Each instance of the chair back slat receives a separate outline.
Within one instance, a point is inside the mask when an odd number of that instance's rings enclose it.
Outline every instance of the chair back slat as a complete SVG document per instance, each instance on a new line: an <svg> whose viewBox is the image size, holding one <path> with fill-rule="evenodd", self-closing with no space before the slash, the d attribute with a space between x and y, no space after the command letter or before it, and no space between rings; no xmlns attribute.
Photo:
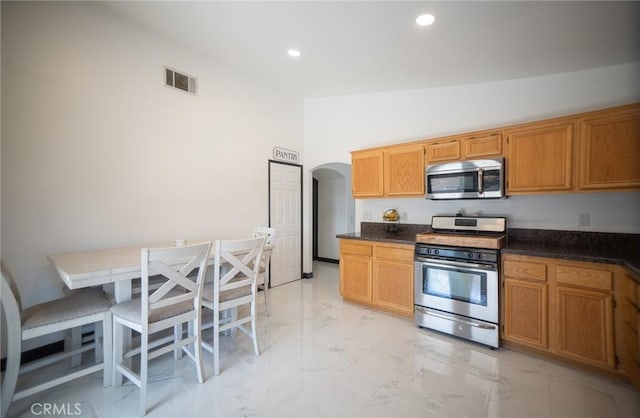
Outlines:
<svg viewBox="0 0 640 418"><path fill-rule="evenodd" d="M155 303L164 297L170 291L177 287L183 288L190 293L193 293L197 291L197 285L192 279L185 276L198 266L197 265L190 269L187 269L187 274L182 274L169 266L159 261L154 261L149 263L150 270L152 270L154 274L163 276L168 280L163 284L149 296L149 300L151 303ZM197 259L195 256L192 260Z"/></svg>
<svg viewBox="0 0 640 418"><path fill-rule="evenodd" d="M0 284L0 305L5 321L5 329L3 330L6 335L6 354L7 365L6 370L3 374L3 379L0 385L1 389L0 398L0 416L5 417L12 400L18 379L19 367L15 364L19 364L21 355L22 328L19 303L13 292L11 285L10 277L5 276L5 267L3 263Z"/></svg>
<svg viewBox="0 0 640 418"><path fill-rule="evenodd" d="M272 247L275 243L275 238L277 234L277 229L270 227L263 227L257 226L254 228L253 235L254 238L261 237L266 237L265 247Z"/></svg>
<svg viewBox="0 0 640 418"><path fill-rule="evenodd" d="M187 301L192 301L195 297L193 293L186 293L173 296L164 298L156 302L149 302L149 311L151 312L155 310Z"/></svg>
<svg viewBox="0 0 640 418"><path fill-rule="evenodd" d="M259 259L256 254L261 248L255 248L250 251L239 258L234 254L230 252L223 252L220 257L227 263L233 267L221 278L221 284L223 285L229 282L239 274L250 277L254 274L254 268L252 264L253 260Z"/></svg>
<svg viewBox="0 0 640 418"><path fill-rule="evenodd" d="M17 299L11 286L11 281L5 274L5 270L0 273L2 278L0 298L0 302L5 316L7 331L11 328L17 328L21 333L21 327L20 308Z"/></svg>
<svg viewBox="0 0 640 418"><path fill-rule="evenodd" d="M215 282L214 289L217 289L217 294L221 290L226 290L226 286L230 283L235 283L234 279L241 281L245 281L249 284L255 283L258 273L259 261L262 254L265 238L261 237L242 240L224 241L216 241L215 270ZM229 288L240 287L236 284L231 284ZM226 273L222 274L223 269L229 269Z"/></svg>
<svg viewBox="0 0 640 418"><path fill-rule="evenodd" d="M142 266L142 290L141 294L142 302L142 318L148 318L155 310L178 304L189 300L193 301L194 309L199 309L202 290L207 267L207 262L212 243L208 242L203 244L199 244L182 247L154 248L145 248L141 250ZM149 290L149 279L151 275L165 279L161 286L150 294ZM188 276L194 269L199 269L195 279Z"/></svg>
<svg viewBox="0 0 640 418"><path fill-rule="evenodd" d="M260 273L265 272L268 267L270 260L272 251L275 244L277 232L277 228L256 226L254 229L253 236L256 237L266 237L265 245L260 262Z"/></svg>
<svg viewBox="0 0 640 418"><path fill-rule="evenodd" d="M19 313L22 309L22 302L20 292L16 282L11 272L6 264L0 259L0 268L2 273L7 281L8 285L12 292L14 298L17 304Z"/></svg>

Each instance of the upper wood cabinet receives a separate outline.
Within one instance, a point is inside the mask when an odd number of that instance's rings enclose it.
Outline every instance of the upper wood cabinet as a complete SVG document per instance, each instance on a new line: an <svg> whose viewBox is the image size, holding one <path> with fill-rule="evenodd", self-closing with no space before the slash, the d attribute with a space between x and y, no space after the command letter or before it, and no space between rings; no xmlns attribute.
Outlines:
<svg viewBox="0 0 640 418"><path fill-rule="evenodd" d="M391 149L384 151L384 194L387 196L397 196L424 195L425 191L424 180L425 182L424 169L425 165L424 158L424 147L420 145L403 147Z"/></svg>
<svg viewBox="0 0 640 418"><path fill-rule="evenodd" d="M572 174L573 140L574 123L570 121L543 124L535 123L507 131L507 194L521 194L547 192L567 192L572 190Z"/></svg>
<svg viewBox="0 0 640 418"><path fill-rule="evenodd" d="M596 190L640 188L640 105L596 112L578 120L579 127L577 185L578 189L586 191Z"/></svg>
<svg viewBox="0 0 640 418"><path fill-rule="evenodd" d="M352 152L352 194L354 198L393 196L421 196L425 194L424 185L424 146L420 144L412 144L404 146L397 146L378 149Z"/></svg>
<svg viewBox="0 0 640 418"><path fill-rule="evenodd" d="M352 152L352 194L354 198L361 197L380 197L384 194L383 183L383 153L380 149L373 151L356 151Z"/></svg>
<svg viewBox="0 0 640 418"><path fill-rule="evenodd" d="M501 157L503 146L503 136L501 132L495 131L483 131L468 134L446 137L428 141L425 143L426 151L426 164L440 163L457 161L469 159L480 159Z"/></svg>
<svg viewBox="0 0 640 418"><path fill-rule="evenodd" d="M461 143L459 138L453 138L449 137L427 142L425 145L426 147L426 163L429 164L452 161L456 161L462 159L461 148Z"/></svg>
<svg viewBox="0 0 640 418"><path fill-rule="evenodd" d="M418 196L424 194L424 167L419 166L473 159L495 158L504 156L506 169L506 195L640 190L640 165L637 160L640 155L640 103L488 130L454 135L401 145L352 152L353 169L353 197Z"/></svg>
<svg viewBox="0 0 640 418"><path fill-rule="evenodd" d="M503 136L501 132L484 132L471 135L461 139L462 147L462 154L464 159L475 159L494 158L502 156L503 152Z"/></svg>

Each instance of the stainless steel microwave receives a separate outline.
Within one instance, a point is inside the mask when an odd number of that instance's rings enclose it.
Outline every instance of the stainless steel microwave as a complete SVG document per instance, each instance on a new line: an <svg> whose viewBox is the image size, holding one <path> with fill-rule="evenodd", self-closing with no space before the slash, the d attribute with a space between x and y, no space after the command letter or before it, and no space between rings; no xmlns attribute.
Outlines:
<svg viewBox="0 0 640 418"><path fill-rule="evenodd" d="M425 168L426 199L471 199L504 198L504 159L499 159L472 160L448 163L430 165Z"/></svg>

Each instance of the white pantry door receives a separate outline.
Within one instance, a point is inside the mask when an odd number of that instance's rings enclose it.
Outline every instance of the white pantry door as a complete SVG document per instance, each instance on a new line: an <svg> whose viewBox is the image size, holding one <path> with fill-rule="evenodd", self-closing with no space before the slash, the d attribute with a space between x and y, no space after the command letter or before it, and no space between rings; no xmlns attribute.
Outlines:
<svg viewBox="0 0 640 418"><path fill-rule="evenodd" d="M302 275L302 264L301 260L302 250L302 185L302 166L269 161L269 176L270 226L277 229L276 238L271 260L271 273L270 278L271 286L275 286L301 279Z"/></svg>

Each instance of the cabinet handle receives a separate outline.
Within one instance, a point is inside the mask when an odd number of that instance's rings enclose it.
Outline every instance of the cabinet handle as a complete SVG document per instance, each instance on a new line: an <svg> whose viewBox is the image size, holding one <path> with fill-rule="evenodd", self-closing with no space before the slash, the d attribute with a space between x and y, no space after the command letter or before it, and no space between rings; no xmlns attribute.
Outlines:
<svg viewBox="0 0 640 418"><path fill-rule="evenodd" d="M491 330L496 329L496 326L474 322L470 320L465 320L460 318L450 317L446 315L439 314L425 309L420 306L416 306L415 309L420 312L424 314L447 320L464 324L473 327L483 329L487 329Z"/></svg>

